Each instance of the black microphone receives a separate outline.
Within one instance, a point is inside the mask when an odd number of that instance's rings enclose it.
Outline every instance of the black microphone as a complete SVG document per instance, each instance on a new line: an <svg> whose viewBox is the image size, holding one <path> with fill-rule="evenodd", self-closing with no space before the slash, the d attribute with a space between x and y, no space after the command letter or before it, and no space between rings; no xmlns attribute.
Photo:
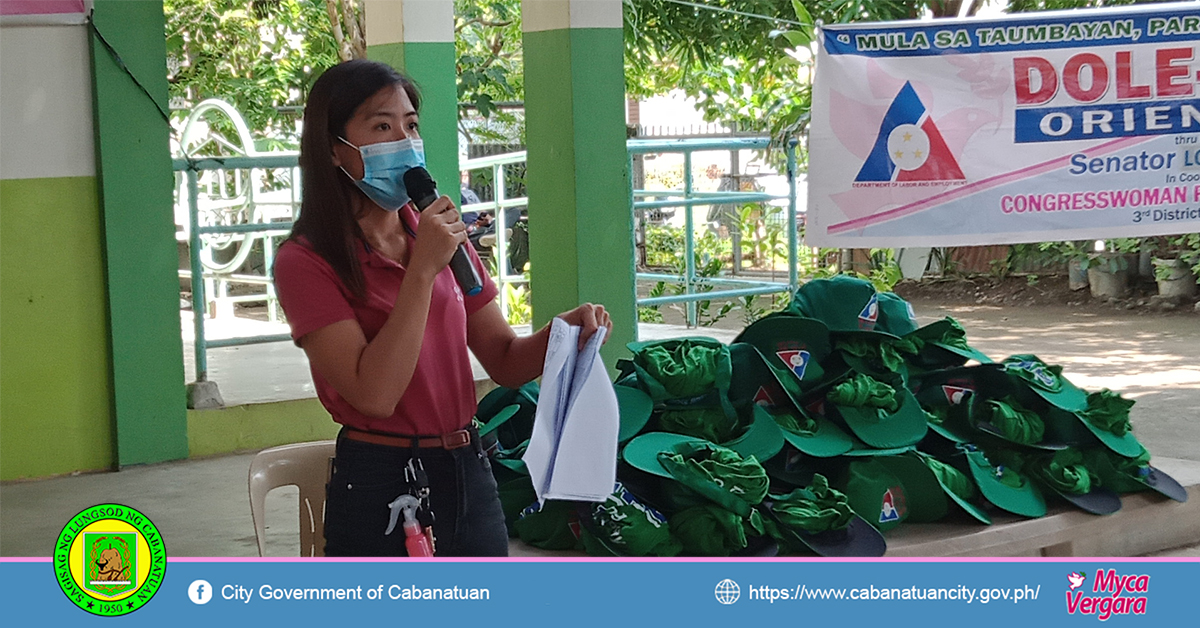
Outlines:
<svg viewBox="0 0 1200 628"><path fill-rule="evenodd" d="M403 177L404 184L418 211L423 211L440 197L436 187L436 183L426 169L422 167L414 167L406 172ZM472 263L464 244L460 244L449 264L455 278L460 287L467 296L473 296L479 294L482 290L482 284L481 279L475 267Z"/></svg>

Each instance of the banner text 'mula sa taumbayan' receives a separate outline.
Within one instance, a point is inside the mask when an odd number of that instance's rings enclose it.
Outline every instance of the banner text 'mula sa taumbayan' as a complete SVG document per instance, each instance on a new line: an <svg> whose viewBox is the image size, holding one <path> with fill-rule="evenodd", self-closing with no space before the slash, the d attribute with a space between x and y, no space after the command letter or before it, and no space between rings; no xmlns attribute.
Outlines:
<svg viewBox="0 0 1200 628"><path fill-rule="evenodd" d="M998 20L951 20L827 26L821 30L812 109L807 240L810 245L854 247L885 246L943 246L1161 235L1200 232L1200 3L1119 10L1088 10L1020 15Z"/></svg>

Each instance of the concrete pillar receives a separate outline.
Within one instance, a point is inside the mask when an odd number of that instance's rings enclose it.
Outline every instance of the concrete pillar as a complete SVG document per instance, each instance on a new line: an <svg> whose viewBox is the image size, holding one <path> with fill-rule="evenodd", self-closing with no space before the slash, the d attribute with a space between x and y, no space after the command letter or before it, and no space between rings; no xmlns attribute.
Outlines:
<svg viewBox="0 0 1200 628"><path fill-rule="evenodd" d="M169 139L163 9L161 1L135 2L96 0L92 18L96 31L89 37L92 57L96 169L103 225L104 245L117 461L121 466L185 458L189 454L178 299L177 252L171 208L172 184Z"/></svg>
<svg viewBox="0 0 1200 628"><path fill-rule="evenodd" d="M610 367L636 333L633 226L625 135L622 0L523 0L523 12L526 120L532 297L535 327L582 302L602 303L610 310L614 323L613 337L603 352Z"/></svg>
<svg viewBox="0 0 1200 628"><path fill-rule="evenodd" d="M456 65L453 0L365 0L367 58L389 64L414 80L423 95L420 113L421 136L424 140L428 170L439 184L439 191L458 202L460 196L458 154Z"/></svg>

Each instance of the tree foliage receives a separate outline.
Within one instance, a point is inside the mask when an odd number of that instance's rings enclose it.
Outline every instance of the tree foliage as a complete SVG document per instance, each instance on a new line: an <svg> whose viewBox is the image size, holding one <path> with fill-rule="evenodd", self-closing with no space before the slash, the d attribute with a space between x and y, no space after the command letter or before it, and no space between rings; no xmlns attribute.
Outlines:
<svg viewBox="0 0 1200 628"><path fill-rule="evenodd" d="M523 70L522 37L519 0L455 0L455 21L458 87L459 102L472 104L485 118L495 109L493 103L503 101L517 101L523 99Z"/></svg>
<svg viewBox="0 0 1200 628"><path fill-rule="evenodd" d="M289 140L295 116L279 111L279 107L303 105L309 88L316 77L339 61L338 47L331 33L329 17L323 0L164 0L169 89L173 107L188 109L206 98L222 98L243 114L251 128L273 137Z"/></svg>

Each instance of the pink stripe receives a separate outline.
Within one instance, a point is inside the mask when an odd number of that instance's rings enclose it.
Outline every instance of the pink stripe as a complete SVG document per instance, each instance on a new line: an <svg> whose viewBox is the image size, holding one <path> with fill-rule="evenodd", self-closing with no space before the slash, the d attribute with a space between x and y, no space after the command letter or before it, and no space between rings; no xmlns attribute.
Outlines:
<svg viewBox="0 0 1200 628"><path fill-rule="evenodd" d="M0 15L38 15L84 13L84 0L4 0L0 5Z"/></svg>
<svg viewBox="0 0 1200 628"><path fill-rule="evenodd" d="M603 558L581 557L511 558L444 558L422 559L396 558L319 558L285 557L252 558L240 557L228 558L214 557L169 557L167 562L174 563L407 563L415 562L430 563L638 563L646 564L699 563L737 564L742 563L872 563L876 564L901 563L1063 563L1094 562L1123 563L1200 563L1200 557L1043 557L1039 558L1017 557L915 557L847 558L842 559L811 557L737 558L692 557L672 558ZM52 563L50 557L0 557L0 563Z"/></svg>
<svg viewBox="0 0 1200 628"><path fill-rule="evenodd" d="M674 558L604 558L582 557L510 558L304 558L297 557L261 558L224 558L180 557L168 558L169 562L219 563L407 563L415 562L428 563L627 563L643 564L700 563L738 564L803 563L870 563L874 564L899 563L1031 563L1103 562L1120 563L1200 563L1200 557L1161 557L1157 558L1121 557L954 557L838 558L803 557L739 558L688 557Z"/></svg>
<svg viewBox="0 0 1200 628"><path fill-rule="evenodd" d="M1025 178L1032 177L1068 164L1071 159L1068 155L982 180L944 192L940 194L881 213L832 225L826 231L830 234L837 234L892 220L924 210L936 205ZM1107 154L1155 138L1132 137L1119 139L1079 152L1091 157Z"/></svg>

